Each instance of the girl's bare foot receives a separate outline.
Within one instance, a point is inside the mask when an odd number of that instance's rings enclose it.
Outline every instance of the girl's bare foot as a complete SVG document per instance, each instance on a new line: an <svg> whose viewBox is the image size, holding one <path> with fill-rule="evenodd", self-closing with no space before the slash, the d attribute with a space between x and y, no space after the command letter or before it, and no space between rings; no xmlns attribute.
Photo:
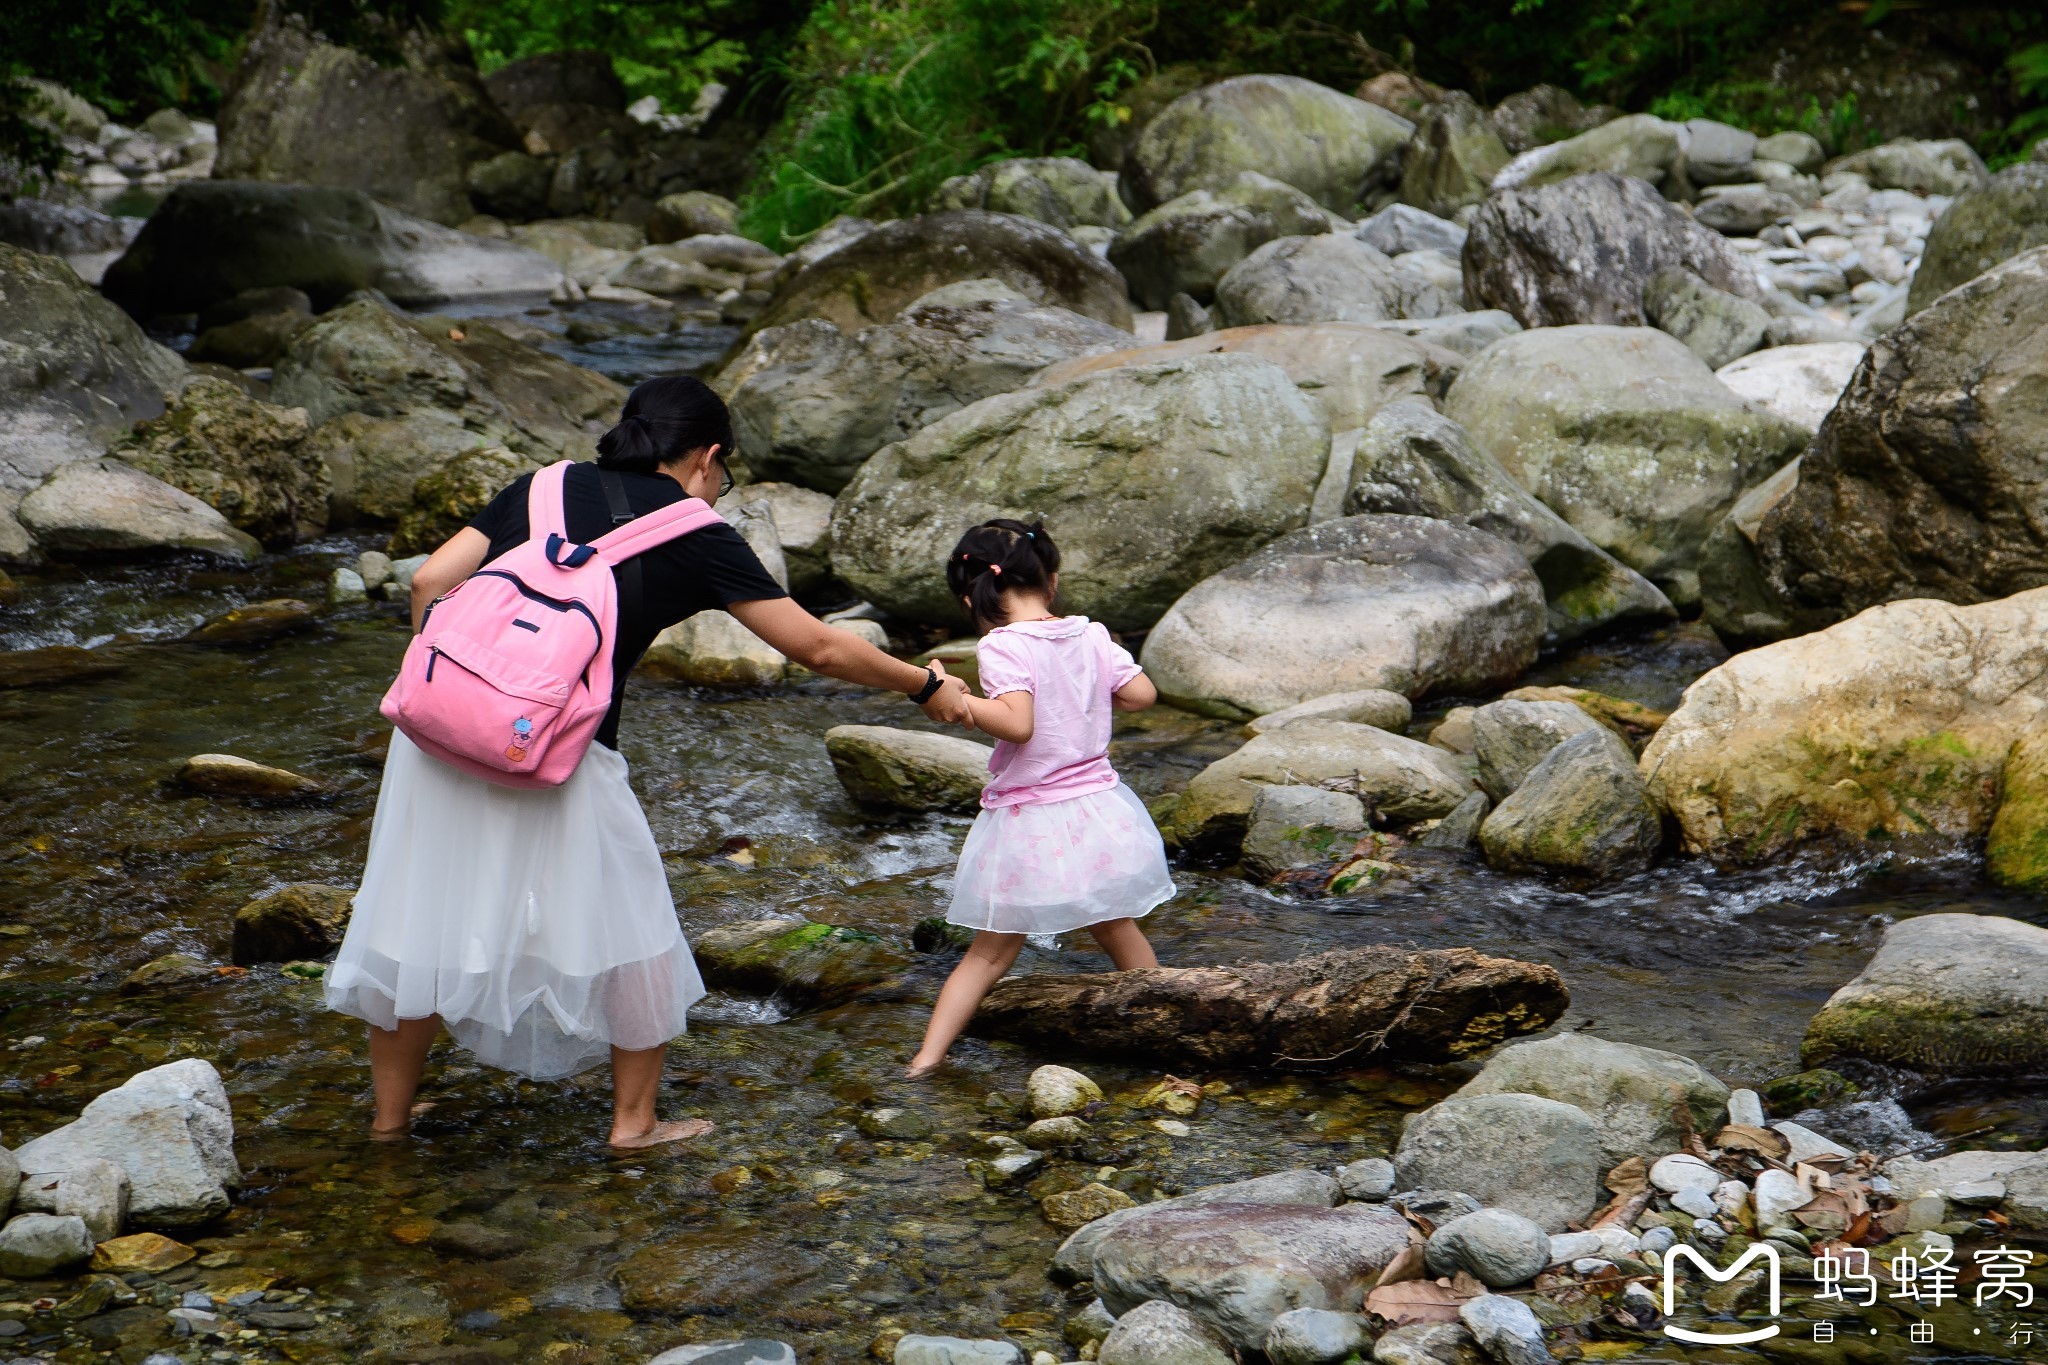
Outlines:
<svg viewBox="0 0 2048 1365"><path fill-rule="evenodd" d="M692 1119L677 1121L657 1122L650 1130L637 1134L621 1134L615 1130L609 1139L609 1146L622 1149L638 1149L701 1137L713 1131L714 1126L709 1120Z"/></svg>
<svg viewBox="0 0 2048 1365"><path fill-rule="evenodd" d="M925 1061L914 1059L905 1070L904 1076L906 1080L922 1080L933 1074L944 1063L944 1057L935 1060Z"/></svg>

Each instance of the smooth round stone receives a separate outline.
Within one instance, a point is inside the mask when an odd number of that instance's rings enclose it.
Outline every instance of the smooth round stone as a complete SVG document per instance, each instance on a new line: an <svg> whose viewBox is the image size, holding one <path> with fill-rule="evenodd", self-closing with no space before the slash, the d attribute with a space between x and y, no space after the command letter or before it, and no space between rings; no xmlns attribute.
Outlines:
<svg viewBox="0 0 2048 1365"><path fill-rule="evenodd" d="M1392 1191L1396 1180L1396 1171L1392 1162L1384 1158L1368 1158L1339 1167L1336 1172L1337 1179L1346 1199L1374 1202L1385 1201Z"/></svg>
<svg viewBox="0 0 2048 1365"><path fill-rule="evenodd" d="M1722 1211L1710 1191L1698 1186L1687 1186L1681 1188L1671 1195L1671 1202L1674 1207L1696 1218L1714 1218Z"/></svg>
<svg viewBox="0 0 2048 1365"><path fill-rule="evenodd" d="M1722 1175L1707 1163L1687 1154L1677 1153L1660 1158L1650 1169L1649 1177L1653 1186L1667 1194L1675 1194L1682 1189L1697 1188L1710 1192L1723 1180Z"/></svg>
<svg viewBox="0 0 2048 1365"><path fill-rule="evenodd" d="M1604 1248L1604 1243L1598 1234L1593 1232L1570 1232L1552 1235L1549 1242L1550 1264L1564 1264L1601 1253Z"/></svg>
<svg viewBox="0 0 2048 1365"><path fill-rule="evenodd" d="M1274 1319L1265 1344L1266 1354L1274 1365L1333 1365L1363 1351L1371 1340L1362 1318L1355 1314L1312 1308L1302 1308L1283 1313Z"/></svg>
<svg viewBox="0 0 2048 1365"><path fill-rule="evenodd" d="M1583 1257L1572 1262L1572 1271L1581 1276L1592 1276L1613 1268L1614 1263L1602 1257Z"/></svg>
<svg viewBox="0 0 2048 1365"><path fill-rule="evenodd" d="M1487 1209L1454 1219L1438 1228L1427 1241L1426 1258L1430 1270L1442 1276L1465 1270L1491 1288L1504 1288L1528 1281L1550 1263L1550 1235L1534 1221L1505 1210Z"/></svg>
<svg viewBox="0 0 2048 1365"><path fill-rule="evenodd" d="M1648 1230L1641 1235L1639 1246L1642 1251L1660 1253L1668 1250L1677 1242L1677 1235L1671 1227L1656 1227Z"/></svg>

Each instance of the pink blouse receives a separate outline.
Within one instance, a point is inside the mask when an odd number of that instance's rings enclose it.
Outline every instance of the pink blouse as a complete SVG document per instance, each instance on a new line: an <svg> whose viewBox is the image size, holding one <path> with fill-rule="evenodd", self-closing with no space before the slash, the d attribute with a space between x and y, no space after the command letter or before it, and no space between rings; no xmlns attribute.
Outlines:
<svg viewBox="0 0 2048 1365"><path fill-rule="evenodd" d="M1142 672L1128 651L1111 640L1106 627L1079 615L1048 621L1021 622L993 629L979 643L977 657L982 693L991 699L1015 690L1033 694L1034 733L1023 745L998 740L988 767L994 779L980 798L984 809L1055 802L1111 789L1121 781L1106 757L1112 719L1111 695Z"/></svg>

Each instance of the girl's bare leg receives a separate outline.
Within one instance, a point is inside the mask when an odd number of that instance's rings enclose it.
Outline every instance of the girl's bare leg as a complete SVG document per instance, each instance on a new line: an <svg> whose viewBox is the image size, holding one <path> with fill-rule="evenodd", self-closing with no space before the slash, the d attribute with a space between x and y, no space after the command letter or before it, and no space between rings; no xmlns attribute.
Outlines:
<svg viewBox="0 0 2048 1365"><path fill-rule="evenodd" d="M1123 918L1090 926L1090 931L1097 942L1111 957L1117 970L1155 967L1159 965L1154 951L1135 919Z"/></svg>
<svg viewBox="0 0 2048 1365"><path fill-rule="evenodd" d="M980 931L940 991L922 1044L905 1073L913 1080L929 1073L941 1063L990 989L1013 965L1024 943L1024 935Z"/></svg>
<svg viewBox="0 0 2048 1365"><path fill-rule="evenodd" d="M614 1114L609 1140L612 1147L640 1148L697 1137L713 1131L713 1124L703 1119L659 1122L656 1117L656 1105L666 1050L665 1046L639 1050L612 1049Z"/></svg>
<svg viewBox="0 0 2048 1365"><path fill-rule="evenodd" d="M424 1018L398 1020L394 1030L369 1027L369 1048L375 1103L371 1136L383 1139L401 1138L411 1127L415 1096L428 1053L442 1026L438 1015Z"/></svg>

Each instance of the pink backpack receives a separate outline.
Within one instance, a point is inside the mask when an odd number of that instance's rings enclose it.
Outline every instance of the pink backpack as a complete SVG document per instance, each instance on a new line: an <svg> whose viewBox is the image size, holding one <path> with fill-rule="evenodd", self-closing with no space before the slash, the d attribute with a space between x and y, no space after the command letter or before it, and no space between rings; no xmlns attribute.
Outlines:
<svg viewBox="0 0 2048 1365"><path fill-rule="evenodd" d="M621 498L612 497L616 528L585 546L567 540L563 478L573 462L564 459L533 474L528 496L529 540L489 563L431 605L380 708L383 715L427 753L477 778L512 788L556 787L571 777L609 709L614 683L611 650L617 622L617 585L613 570L636 555L721 519L707 503L693 497L629 521Z"/></svg>

